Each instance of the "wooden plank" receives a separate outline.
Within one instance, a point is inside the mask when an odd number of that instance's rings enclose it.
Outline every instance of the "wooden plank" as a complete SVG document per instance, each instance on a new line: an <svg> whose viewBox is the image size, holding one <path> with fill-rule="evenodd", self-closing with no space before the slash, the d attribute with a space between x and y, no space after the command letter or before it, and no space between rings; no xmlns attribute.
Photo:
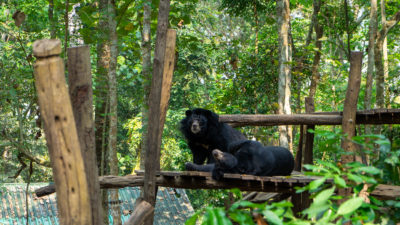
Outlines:
<svg viewBox="0 0 400 225"><path fill-rule="evenodd" d="M390 199L394 199L400 197L400 186L388 185L383 184L379 184L372 192L371 195L380 199L388 200Z"/></svg>
<svg viewBox="0 0 400 225"><path fill-rule="evenodd" d="M324 115L302 114L296 114L286 115L282 114L266 115L254 114L256 115L244 114L239 114L231 115L225 114L227 115L220 115L219 121L231 124L235 126L264 126L287 125L302 125L306 124L325 125L337 125L341 124L342 116L338 115Z"/></svg>
<svg viewBox="0 0 400 225"><path fill-rule="evenodd" d="M226 178L221 181L206 180L204 177L197 177L177 176L168 178L158 177L156 181L158 186L192 189L228 189L237 187L244 191L253 191L280 192L291 193L288 184L286 177L276 177L254 176L254 181L249 180L245 182L239 178ZM111 175L99 177L100 188L118 188L142 186L144 181L143 176L127 175L129 176L115 176ZM379 184L375 189L371 194L371 195L381 199L394 199L400 196L400 186L388 185ZM294 176L297 181L292 183L292 187L299 186L303 186L315 180L322 178L317 176L301 176L297 174ZM45 196L55 192L54 184L35 190L36 195L39 197ZM333 179L327 179L324 183L333 183Z"/></svg>
<svg viewBox="0 0 400 225"><path fill-rule="evenodd" d="M228 115L230 114L220 115L219 120L221 122L229 123L231 125L235 127L246 126L266 126L289 125L342 125L342 113L338 112L318 112L320 113L304 114L278 115L276 114L271 115L249 114L236 114ZM385 109L381 110L376 110L372 114L368 111L358 111L356 124L400 124L400 110L390 110Z"/></svg>
<svg viewBox="0 0 400 225"><path fill-rule="evenodd" d="M37 59L34 68L35 81L41 114L43 119L47 144L49 151L53 172L53 176L57 193L57 204L60 224L93 224L88 186L85 169L74 119L73 113L64 75L64 65L63 60L58 56L61 52L61 41L53 39L51 40L39 40L34 42L33 47L34 54Z"/></svg>
<svg viewBox="0 0 400 225"><path fill-rule="evenodd" d="M88 45L76 47L68 48L68 75L69 91L80 145L86 173L90 198L93 224L103 224L102 211L102 207L97 207L101 204L100 199L100 187L99 182L95 148L95 140L93 114L93 100L92 81L90 55L90 49Z"/></svg>

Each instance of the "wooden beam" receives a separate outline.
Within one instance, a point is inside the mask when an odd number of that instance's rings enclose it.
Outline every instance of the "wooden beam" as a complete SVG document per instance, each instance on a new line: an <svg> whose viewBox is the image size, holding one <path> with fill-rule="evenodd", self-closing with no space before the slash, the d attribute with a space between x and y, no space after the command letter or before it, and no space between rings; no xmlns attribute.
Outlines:
<svg viewBox="0 0 400 225"><path fill-rule="evenodd" d="M95 152L95 140L93 114L93 100L92 81L90 55L90 48L87 46L72 47L68 49L68 75L69 91L80 145L83 158L90 196L91 207L93 224L103 225L102 210L100 198L100 188L98 176L98 171Z"/></svg>
<svg viewBox="0 0 400 225"><path fill-rule="evenodd" d="M303 114L281 115L274 114L270 115L252 114L244 114L220 115L220 122L228 123L235 127L248 126L265 126L288 125L341 125L343 117L341 112L331 112L333 113L319 112L321 113ZM357 118L356 123L359 124L400 124L400 109L395 109L389 110L383 109L385 110L361 111L357 112L356 117Z"/></svg>
<svg viewBox="0 0 400 225"><path fill-rule="evenodd" d="M50 40L39 40L34 42L33 47L33 52L37 60L34 66L35 83L38 96L39 104L44 126L45 134L53 171L53 178L55 182L55 188L58 194L57 199L57 205L60 224L92 224L92 213L90 205L90 198L84 164L80 148L78 136L73 113L64 75L64 65L63 60L58 56L61 52L61 41L54 39Z"/></svg>
<svg viewBox="0 0 400 225"><path fill-rule="evenodd" d="M156 185L166 187L192 189L222 189L239 188L244 191L259 191L283 193L292 193L292 192L296 186L303 186L313 181L321 178L322 177L300 175L295 173L291 176L263 177L235 174L225 174L225 179L222 181L216 181L211 179L211 173L206 172L186 171L163 171L157 173ZM115 176L112 175L99 177L99 181L101 189L132 187L143 186L144 181L143 176L144 172L138 172L139 175ZM379 184L374 190L371 195L380 199L394 199L400 196L400 186L388 185ZM54 184L34 190L37 197L42 197L55 192ZM333 181L331 180L327 180L327 184Z"/></svg>

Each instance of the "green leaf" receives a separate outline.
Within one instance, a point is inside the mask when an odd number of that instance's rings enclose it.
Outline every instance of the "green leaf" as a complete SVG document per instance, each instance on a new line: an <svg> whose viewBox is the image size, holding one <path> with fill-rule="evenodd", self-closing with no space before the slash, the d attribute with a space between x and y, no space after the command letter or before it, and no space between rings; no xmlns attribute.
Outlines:
<svg viewBox="0 0 400 225"><path fill-rule="evenodd" d="M335 174L334 179L335 184L341 187L347 187L345 180L338 175L336 175Z"/></svg>
<svg viewBox="0 0 400 225"><path fill-rule="evenodd" d="M252 216L249 215L249 213L245 213L248 211L241 211L237 210L237 211L230 213L229 214L230 218L234 221L240 224L254 224Z"/></svg>
<svg viewBox="0 0 400 225"><path fill-rule="evenodd" d="M251 208L260 208L262 204L253 203L249 201L240 201L235 203L234 203L231 208L231 210L237 209L238 207Z"/></svg>
<svg viewBox="0 0 400 225"><path fill-rule="evenodd" d="M272 224L279 225L283 225L283 222L282 221L276 214L269 210L264 210L263 213L264 216L267 221Z"/></svg>
<svg viewBox="0 0 400 225"><path fill-rule="evenodd" d="M328 204L316 204L312 203L310 207L303 211L302 213L308 215L309 220L310 219L315 217L320 213L326 210L330 207Z"/></svg>
<svg viewBox="0 0 400 225"><path fill-rule="evenodd" d="M314 190L321 186L326 180L326 178L324 177L317 180L313 180L315 181L310 182L309 186L310 188L310 190Z"/></svg>
<svg viewBox="0 0 400 225"><path fill-rule="evenodd" d="M381 170L375 167L371 166L364 166L366 167L361 167L357 169L360 172L364 172L372 175L376 175L380 174Z"/></svg>
<svg viewBox="0 0 400 225"><path fill-rule="evenodd" d="M345 202L341 204L337 212L338 215L345 215L353 212L359 208L362 204L363 202L363 198L359 197L354 198L350 199Z"/></svg>
<svg viewBox="0 0 400 225"><path fill-rule="evenodd" d="M220 208L214 208L208 207L206 210L206 212L204 220L202 224L205 225L232 225L232 223L226 216L224 209Z"/></svg>
<svg viewBox="0 0 400 225"><path fill-rule="evenodd" d="M310 225L311 223L307 221L303 221L297 220L299 221L291 221L284 224L291 225Z"/></svg>
<svg viewBox="0 0 400 225"><path fill-rule="evenodd" d="M187 220L186 219L185 225L196 225L196 222L200 216L200 214L205 210L200 210L198 211L192 216Z"/></svg>
<svg viewBox="0 0 400 225"><path fill-rule="evenodd" d="M314 203L320 205L320 204L324 204L333 194L335 190L335 186L332 187L332 188L322 191L314 198Z"/></svg>
<svg viewBox="0 0 400 225"><path fill-rule="evenodd" d="M355 175L351 173L347 173L347 175L348 179L353 181L357 183L362 183L363 181L362 177L361 177L357 175Z"/></svg>

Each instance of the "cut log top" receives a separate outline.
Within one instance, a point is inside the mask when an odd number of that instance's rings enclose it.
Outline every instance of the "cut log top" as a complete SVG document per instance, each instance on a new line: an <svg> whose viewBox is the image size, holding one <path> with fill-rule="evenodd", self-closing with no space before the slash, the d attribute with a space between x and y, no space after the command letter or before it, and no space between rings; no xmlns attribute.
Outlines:
<svg viewBox="0 0 400 225"><path fill-rule="evenodd" d="M51 56L60 55L62 51L61 46L61 41L58 39L45 39L41 40L38 40L33 43L33 55L38 58L47 57Z"/></svg>

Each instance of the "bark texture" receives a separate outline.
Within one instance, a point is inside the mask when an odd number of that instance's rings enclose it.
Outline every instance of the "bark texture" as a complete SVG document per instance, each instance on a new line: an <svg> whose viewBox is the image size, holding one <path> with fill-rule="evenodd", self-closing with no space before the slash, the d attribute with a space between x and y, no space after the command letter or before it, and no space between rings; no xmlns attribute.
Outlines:
<svg viewBox="0 0 400 225"><path fill-rule="evenodd" d="M281 114L291 114L290 101L290 97L291 93L290 89L291 75L291 69L290 64L292 57L291 47L289 43L289 35L290 15L289 0L277 0L277 9L279 44L279 58L278 91L278 106L279 104L278 113ZM288 148L289 146L289 141L288 135L289 131L288 126L279 126L280 140L280 146Z"/></svg>
<svg viewBox="0 0 400 225"><path fill-rule="evenodd" d="M109 116L109 129L108 140L109 166L111 175L118 175L118 169L117 146L117 76L116 72L117 68L118 44L118 40L116 30L117 26L115 18L116 18L115 3L113 0L108 0L107 8L108 24L108 31L110 47L110 56L108 72L108 76L109 90L108 89L110 111ZM114 224L121 224L121 217L120 206L119 201L118 190L109 190L110 200L117 203L112 205L112 210L113 220Z"/></svg>
<svg viewBox="0 0 400 225"><path fill-rule="evenodd" d="M148 101L150 90L150 85L152 69L151 56L151 1L149 0L143 4L143 20L142 43L142 67L143 85L144 95L143 99L144 103L142 107L142 124L143 130L147 130L148 112ZM147 149L147 132L143 132L142 137L140 153L140 169L144 169L145 153Z"/></svg>

